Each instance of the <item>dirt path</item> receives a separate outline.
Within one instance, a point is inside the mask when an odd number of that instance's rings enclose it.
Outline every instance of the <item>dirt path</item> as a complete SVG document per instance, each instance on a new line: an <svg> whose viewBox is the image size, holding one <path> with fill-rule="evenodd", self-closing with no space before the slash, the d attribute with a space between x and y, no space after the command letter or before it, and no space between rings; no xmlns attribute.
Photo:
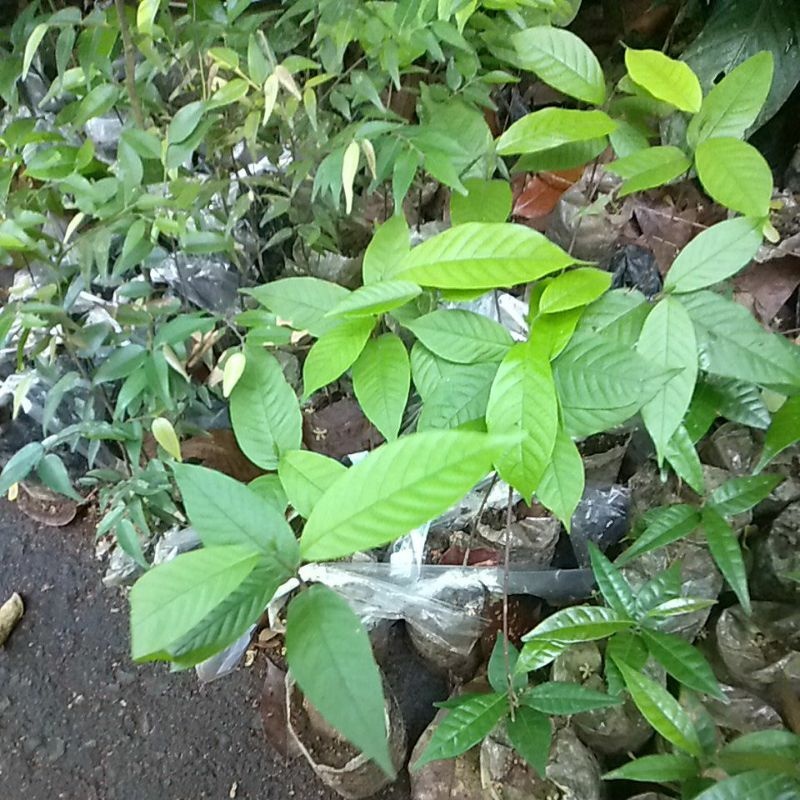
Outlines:
<svg viewBox="0 0 800 800"><path fill-rule="evenodd" d="M265 746L258 713L259 683L257 671L242 669L206 687L199 686L193 673L169 674L164 666L136 667L128 657L127 604L122 593L102 586L100 565L92 558L92 534L84 527L40 528L3 500L0 504L0 603L14 590L23 595L28 611L0 654L0 798L34 800L227 800L274 800L331 798L302 761L285 762ZM381 800L402 800L409 795L401 783L380 794Z"/></svg>

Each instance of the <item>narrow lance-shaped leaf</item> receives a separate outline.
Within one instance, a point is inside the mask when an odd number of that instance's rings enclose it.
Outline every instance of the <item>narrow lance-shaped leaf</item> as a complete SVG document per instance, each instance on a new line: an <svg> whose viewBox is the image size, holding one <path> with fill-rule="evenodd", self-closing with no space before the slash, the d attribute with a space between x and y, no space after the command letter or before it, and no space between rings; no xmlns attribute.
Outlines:
<svg viewBox="0 0 800 800"><path fill-rule="evenodd" d="M749 800L795 800L800 794L800 781L790 776L763 770L754 770L722 780L695 796L694 800L741 800L745 798Z"/></svg>
<svg viewBox="0 0 800 800"><path fill-rule="evenodd" d="M699 763L693 757L676 754L657 755L643 756L627 763L603 776L604 780L623 780L661 783L685 781L697 775L699 771Z"/></svg>
<svg viewBox="0 0 800 800"><path fill-rule="evenodd" d="M765 436L763 450L755 470L759 472L773 459L785 449L800 440L800 395L787 399L774 415Z"/></svg>
<svg viewBox="0 0 800 800"><path fill-rule="evenodd" d="M707 501L722 517L728 517L748 511L771 494L771 493L785 478L779 474L762 475L738 477L730 479L713 491Z"/></svg>
<svg viewBox="0 0 800 800"><path fill-rule="evenodd" d="M665 546L690 534L699 527L701 520L700 515L694 507L682 504L678 504L661 509L656 517L634 543L617 558L616 562L618 566L623 566L642 554Z"/></svg>
<svg viewBox="0 0 800 800"><path fill-rule="evenodd" d="M591 641L605 638L617 632L630 629L634 624L632 620L609 608L589 606L576 606L558 611L547 618L531 631L523 637L523 641L529 642L538 638L559 642L568 642ZM521 661L525 656L524 648L521 654Z"/></svg>
<svg viewBox="0 0 800 800"><path fill-rule="evenodd" d="M332 309L325 315L329 317L341 317L348 318L363 317L387 312L404 305L419 295L422 291L420 287L408 281L398 280L386 280L379 283L363 286L344 298Z"/></svg>
<svg viewBox="0 0 800 800"><path fill-rule="evenodd" d="M549 758L552 739L552 724L550 718L545 714L526 706L521 706L516 709L514 717L506 722L506 731L509 739L514 748L536 772L539 776L544 777L547 764Z"/></svg>
<svg viewBox="0 0 800 800"><path fill-rule="evenodd" d="M735 593L745 611L749 614L751 609L746 570L740 547L732 528L728 522L711 506L707 506L702 513L702 523L711 555L728 583Z"/></svg>
<svg viewBox="0 0 800 800"><path fill-rule="evenodd" d="M665 450L665 457L677 476L687 483L695 492L702 496L705 492L705 478L703 468L693 442L684 424L680 424L673 434Z"/></svg>
<svg viewBox="0 0 800 800"><path fill-rule="evenodd" d="M530 688L521 695L520 702L540 712L553 716L566 716L593 710L615 706L621 703L620 699L575 683L551 681Z"/></svg>
<svg viewBox="0 0 800 800"><path fill-rule="evenodd" d="M517 661L520 653L511 642L505 643L502 633L497 636L487 667L487 677L493 690L499 693L507 692L509 688L509 679L515 691L525 687L527 683L527 677L522 673L515 671ZM508 652L508 664L506 664L506 648Z"/></svg>
<svg viewBox="0 0 800 800"><path fill-rule="evenodd" d="M672 676L690 689L724 699L716 678L709 664L698 650L679 636L645 628L641 630L641 635L650 653L666 670Z"/></svg>
<svg viewBox="0 0 800 800"><path fill-rule="evenodd" d="M535 493L537 500L560 519L569 533L571 525L571 518L583 494L585 478L583 462L577 447L572 440L563 430L559 429L555 441L553 451Z"/></svg>
<svg viewBox="0 0 800 800"><path fill-rule="evenodd" d="M5 495L14 484L24 479L37 465L45 453L43 446L37 442L32 442L24 446L13 455L5 465L0 475L0 496Z"/></svg>
<svg viewBox="0 0 800 800"><path fill-rule="evenodd" d="M589 554L594 575L601 593L610 608L622 615L629 618L635 618L637 610L635 597L632 589L625 577L606 557L594 543L589 541Z"/></svg>

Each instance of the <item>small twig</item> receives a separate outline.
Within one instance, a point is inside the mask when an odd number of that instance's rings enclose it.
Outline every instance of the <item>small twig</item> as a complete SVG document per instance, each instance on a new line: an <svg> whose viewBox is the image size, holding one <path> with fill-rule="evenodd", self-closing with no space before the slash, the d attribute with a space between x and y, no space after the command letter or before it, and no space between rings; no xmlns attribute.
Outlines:
<svg viewBox="0 0 800 800"><path fill-rule="evenodd" d="M485 509L488 499L497 480L497 473L494 473L487 489L483 497L478 510L472 522L468 543L462 564L464 567L468 566L468 561L479 522Z"/></svg>
<svg viewBox="0 0 800 800"><path fill-rule="evenodd" d="M145 130L144 116L140 99L136 87L135 75L136 63L135 51L127 19L124 0L115 0L115 5L118 17L123 47L125 66L125 83L129 96L133 116L137 126Z"/></svg>
<svg viewBox="0 0 800 800"><path fill-rule="evenodd" d="M503 597L503 614L502 618L503 628L503 645L506 677L511 710L512 720L516 701L511 670L510 658L508 605L510 561L510 538L512 519L513 488L509 485L504 546Z"/></svg>

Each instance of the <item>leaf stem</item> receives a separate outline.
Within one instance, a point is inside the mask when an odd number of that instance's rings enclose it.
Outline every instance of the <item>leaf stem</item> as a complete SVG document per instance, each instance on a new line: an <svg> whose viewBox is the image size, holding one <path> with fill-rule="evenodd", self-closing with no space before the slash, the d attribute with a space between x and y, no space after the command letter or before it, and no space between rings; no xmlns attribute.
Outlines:
<svg viewBox="0 0 800 800"><path fill-rule="evenodd" d="M144 130L145 124L141 102L136 88L135 75L136 64L135 51L127 19L124 0L115 0L115 3L123 46L125 66L125 83L129 96L133 116L137 126Z"/></svg>

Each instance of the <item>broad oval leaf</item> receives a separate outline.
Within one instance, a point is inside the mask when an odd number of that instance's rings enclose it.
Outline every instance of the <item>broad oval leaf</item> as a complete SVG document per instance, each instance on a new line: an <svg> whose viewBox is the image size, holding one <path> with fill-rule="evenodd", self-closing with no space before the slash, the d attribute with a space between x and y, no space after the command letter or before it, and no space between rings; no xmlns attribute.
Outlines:
<svg viewBox="0 0 800 800"><path fill-rule="evenodd" d="M552 723L547 715L526 706L520 706L515 711L514 718L506 720L506 731L511 744L517 752L537 773L540 777L544 777L546 768L549 758L552 739Z"/></svg>
<svg viewBox="0 0 800 800"><path fill-rule="evenodd" d="M450 203L450 213L452 226L459 225L471 222L500 223L507 221L512 209L512 193L510 184L503 180L485 180L477 178L472 178L464 181L464 186L467 190L466 196L456 192L451 194Z"/></svg>
<svg viewBox="0 0 800 800"><path fill-rule="evenodd" d="M700 766L697 760L691 757L677 754L643 756L627 763L622 766L603 775L603 780L624 780L659 783L676 782L681 782L696 776L699 772Z"/></svg>
<svg viewBox="0 0 800 800"><path fill-rule="evenodd" d="M417 430L421 431L433 429L453 429L465 424L482 419L485 415L492 384L498 368L498 363L483 363L464 365L446 363L450 366L430 391L418 389L424 398L422 410L417 422Z"/></svg>
<svg viewBox="0 0 800 800"><path fill-rule="evenodd" d="M302 436L302 417L296 395L286 380L282 369L276 358L259 347L247 347L245 368L230 395L230 412L232 425L238 444L249 459L264 469L275 470L282 452L300 448Z"/></svg>
<svg viewBox="0 0 800 800"><path fill-rule="evenodd" d="M309 517L315 505L329 487L346 472L346 467L336 460L315 452L304 450L295 450L283 453L278 468L278 475L291 505L305 518Z"/></svg>
<svg viewBox="0 0 800 800"><path fill-rule="evenodd" d="M747 578L747 574L741 549L731 526L713 506L706 506L702 512L702 525L711 554L724 577L735 593L746 613L750 614L751 608Z"/></svg>
<svg viewBox="0 0 800 800"><path fill-rule="evenodd" d="M352 368L353 390L364 413L386 439L390 441L397 438L407 401L410 387L410 367L408 354L402 341L394 334L388 333L369 341Z"/></svg>
<svg viewBox="0 0 800 800"><path fill-rule="evenodd" d="M701 522L700 514L693 506L679 504L660 509L658 513L638 539L616 559L617 565L622 566L640 555L665 546L690 534L698 528Z"/></svg>
<svg viewBox="0 0 800 800"><path fill-rule="evenodd" d="M507 448L510 439L471 432L448 431L413 434L378 448L339 478L318 501L308 520L301 539L301 551L306 560L327 560L343 557L359 550L380 546L427 522L459 499L489 472L494 457Z"/></svg>
<svg viewBox="0 0 800 800"><path fill-rule="evenodd" d="M747 511L769 496L772 492L786 478L779 474L736 477L730 479L713 491L707 501L722 517L730 517Z"/></svg>
<svg viewBox="0 0 800 800"><path fill-rule="evenodd" d="M634 624L632 620L609 608L589 606L576 606L558 611L548 617L529 633L522 637L525 642L540 638L555 642L570 642L591 641L608 637L614 633L632 628ZM524 647L520 659L526 658Z"/></svg>
<svg viewBox="0 0 800 800"><path fill-rule="evenodd" d="M538 711L551 716L566 716L593 710L612 707L620 704L622 699L583 686L575 683L551 681L527 689L520 697L520 702Z"/></svg>
<svg viewBox="0 0 800 800"><path fill-rule="evenodd" d="M785 449L800 439L800 395L787 399L773 416L765 437L763 449L755 471L759 472L776 456Z"/></svg>
<svg viewBox="0 0 800 800"><path fill-rule="evenodd" d="M83 498L75 491L66 466L61 458L56 453L48 453L40 460L36 466L37 475L43 484L54 491L69 497L77 502L81 502Z"/></svg>
<svg viewBox="0 0 800 800"><path fill-rule="evenodd" d="M671 146L655 146L639 150L607 165L607 170L623 178L624 182L619 189L617 195L623 197L629 194L664 185L688 171L691 165L689 158L679 148Z"/></svg>
<svg viewBox="0 0 800 800"><path fill-rule="evenodd" d="M576 445L563 430L559 429L555 439L554 448L536 491L536 499L554 514L564 525L567 531L570 531L572 516L583 494L585 479L583 461Z"/></svg>
<svg viewBox="0 0 800 800"><path fill-rule="evenodd" d="M363 282L365 286L379 282L393 275L398 265L410 250L409 231L405 218L402 214L395 214L378 227L364 254L362 268Z"/></svg>
<svg viewBox="0 0 800 800"><path fill-rule="evenodd" d="M800 795L800 781L788 776L762 770L753 770L721 781L712 786L695 796L694 800L761 800L796 800Z"/></svg>
<svg viewBox="0 0 800 800"><path fill-rule="evenodd" d="M716 678L709 664L698 650L679 636L643 627L640 634L653 658L661 664L671 676L688 688L725 700Z"/></svg>
<svg viewBox="0 0 800 800"><path fill-rule="evenodd" d="M167 140L172 145L180 143L186 140L194 133L206 111L206 104L202 101L193 101L182 107L176 112L169 125L167 131Z"/></svg>
<svg viewBox="0 0 800 800"><path fill-rule="evenodd" d="M603 112L598 110L586 111L549 107L525 116L510 126L497 141L497 152L501 155L528 154L551 150L562 145L599 139L613 132L617 126L616 122Z"/></svg>
<svg viewBox="0 0 800 800"><path fill-rule="evenodd" d="M371 284L359 288L340 301L326 316L350 318L369 316L386 312L404 305L411 300L421 294L422 289L414 283L402 280L389 280L378 283Z"/></svg>
<svg viewBox="0 0 800 800"><path fill-rule="evenodd" d="M466 223L454 227L424 242L413 249L400 264L395 277L429 287L445 289L490 289L530 282L550 273L561 270L575 262L573 258L541 234L524 226L506 223Z"/></svg>
<svg viewBox="0 0 800 800"><path fill-rule="evenodd" d="M668 103L681 110L693 113L700 111L702 102L702 91L698 78L687 64L670 58L660 51L650 50L637 50L629 48L625 50L625 64L631 79L655 98Z"/></svg>
<svg viewBox="0 0 800 800"><path fill-rule="evenodd" d="M586 305L596 300L610 288L612 279L611 274L604 270L586 267L571 270L553 279L545 288L539 300L539 312L545 314L550 314L567 310Z"/></svg>
<svg viewBox="0 0 800 800"><path fill-rule="evenodd" d="M590 48L576 35L566 30L547 25L530 28L513 35L512 41L517 53L517 63L524 69L535 73L541 80L564 94L594 105L602 105L606 99L605 80L599 61Z"/></svg>
<svg viewBox="0 0 800 800"><path fill-rule="evenodd" d="M732 138L714 138L700 143L695 152L695 163L699 179L707 194L720 204L750 217L763 218L768 215L773 190L772 173L764 157L751 144Z"/></svg>
<svg viewBox="0 0 800 800"><path fill-rule="evenodd" d="M327 587L317 584L302 592L290 602L287 617L285 642L287 660L293 677L306 696L327 722L382 768L389 775L394 775L395 769L389 752L385 705L381 678L366 631L358 618L343 599Z"/></svg>

